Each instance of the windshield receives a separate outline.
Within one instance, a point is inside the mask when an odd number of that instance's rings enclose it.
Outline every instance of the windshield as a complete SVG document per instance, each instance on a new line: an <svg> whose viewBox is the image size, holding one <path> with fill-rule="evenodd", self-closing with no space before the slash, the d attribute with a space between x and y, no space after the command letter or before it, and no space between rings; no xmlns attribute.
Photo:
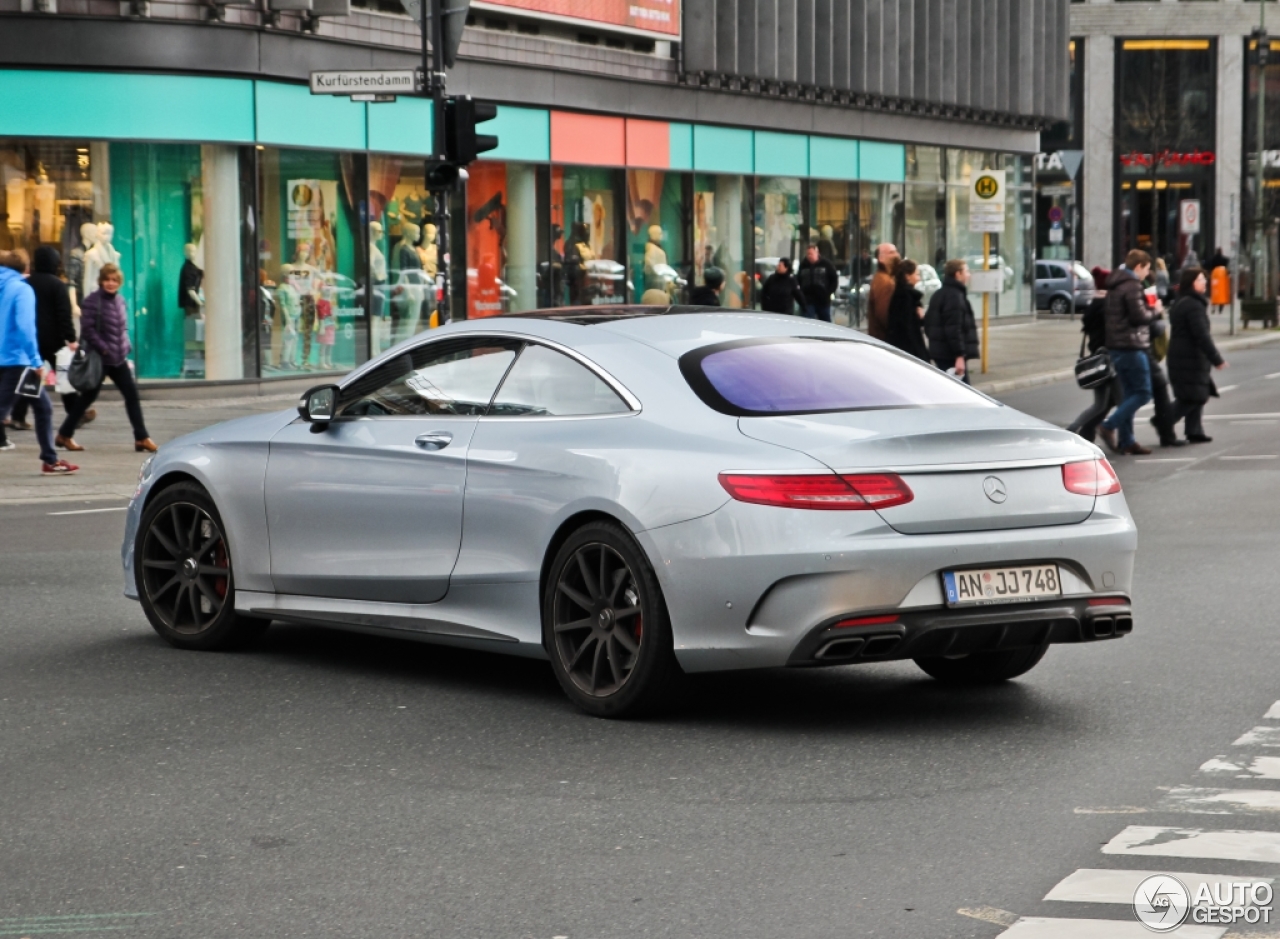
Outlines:
<svg viewBox="0 0 1280 939"><path fill-rule="evenodd" d="M993 407L998 405L928 364L868 342L798 338L741 340L705 347L686 354L679 359L682 372L694 391L713 409L737 416L785 415L873 409L940 407Z"/></svg>

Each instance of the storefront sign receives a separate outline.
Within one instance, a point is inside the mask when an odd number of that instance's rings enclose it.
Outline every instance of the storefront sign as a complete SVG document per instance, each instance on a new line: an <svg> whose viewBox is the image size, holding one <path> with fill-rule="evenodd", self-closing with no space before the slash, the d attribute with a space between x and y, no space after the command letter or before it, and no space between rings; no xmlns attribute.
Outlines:
<svg viewBox="0 0 1280 939"><path fill-rule="evenodd" d="M1185 235L1201 233L1201 205L1200 200L1180 200L1180 233Z"/></svg>
<svg viewBox="0 0 1280 939"><path fill-rule="evenodd" d="M627 31L652 34L660 38L680 38L680 0L475 0L471 5L472 10L503 12L517 12L544 19L620 28Z"/></svg>
<svg viewBox="0 0 1280 939"><path fill-rule="evenodd" d="M1215 163L1215 154L1211 151L1178 152L1169 150L1164 150L1157 154L1143 153L1135 151L1120 155L1120 161L1123 167L1144 167L1149 168L1154 165L1167 167L1184 166L1209 166Z"/></svg>
<svg viewBox="0 0 1280 939"><path fill-rule="evenodd" d="M1005 170L975 170L972 174L969 190L969 231L974 232L1003 232L1005 225Z"/></svg>

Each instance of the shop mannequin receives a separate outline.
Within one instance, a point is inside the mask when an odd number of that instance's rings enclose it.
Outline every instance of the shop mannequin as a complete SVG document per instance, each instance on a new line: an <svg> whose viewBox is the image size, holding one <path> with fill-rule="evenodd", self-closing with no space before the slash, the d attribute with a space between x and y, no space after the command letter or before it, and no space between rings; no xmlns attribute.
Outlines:
<svg viewBox="0 0 1280 939"><path fill-rule="evenodd" d="M195 244L188 243L184 247L185 260L179 275L178 303L186 316L199 317L203 315L204 302L202 288L203 271L195 264L197 249Z"/></svg>
<svg viewBox="0 0 1280 939"><path fill-rule="evenodd" d="M662 245L664 237L662 226L654 224L648 227L648 241L644 249L644 262L645 284L646 290L658 289L665 290L666 285L662 276L656 268L667 265L667 255Z"/></svg>
<svg viewBox="0 0 1280 939"><path fill-rule="evenodd" d="M287 280L297 293L299 302L299 313L297 331L301 338L302 351L301 360L301 369L308 370L312 368L310 360L313 335L317 327L316 300L323 283L318 271L311 261L311 244L302 241L297 247L294 263L290 267Z"/></svg>
<svg viewBox="0 0 1280 939"><path fill-rule="evenodd" d="M391 266L399 272L396 288L393 294L391 317L392 343L397 342L416 332L416 323L420 314L424 292L421 273L423 266L415 246L421 232L417 225L406 221L401 224L402 236L393 249Z"/></svg>
<svg viewBox="0 0 1280 939"><path fill-rule="evenodd" d="M277 365L287 370L298 370L301 364L297 361L298 343L298 325L301 309L300 297L296 289L287 279L292 267L286 264L284 272L285 282L277 287L275 297L279 320L283 336L281 357Z"/></svg>
<svg viewBox="0 0 1280 939"><path fill-rule="evenodd" d="M438 272L438 249L436 241L438 230L435 224L428 222L423 227L422 243L416 248L424 271L424 301L422 305L423 314L429 319L436 310L435 298L436 294L434 287Z"/></svg>
<svg viewBox="0 0 1280 939"><path fill-rule="evenodd" d="M113 247L112 242L114 229L110 222L98 223L96 244L85 252L82 286L83 292L80 296L87 296L98 288L98 276L101 268L107 264L119 264L120 252Z"/></svg>
<svg viewBox="0 0 1280 939"><path fill-rule="evenodd" d="M81 244L71 250L68 256L67 271L71 298L74 309L78 311L78 298L84 295L81 291L84 280L84 258L86 253L93 248L98 239L98 226L90 221L81 225L79 231Z"/></svg>

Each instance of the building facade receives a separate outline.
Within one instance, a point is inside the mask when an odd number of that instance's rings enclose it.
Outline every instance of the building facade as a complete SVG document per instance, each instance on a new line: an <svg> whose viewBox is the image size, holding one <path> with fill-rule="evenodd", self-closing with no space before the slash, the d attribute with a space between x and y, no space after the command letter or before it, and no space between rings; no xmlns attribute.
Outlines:
<svg viewBox="0 0 1280 939"><path fill-rule="evenodd" d="M938 267L951 256L978 263L983 237L968 231L968 183L975 169L1005 169L1010 192L1005 229L992 237L993 264L1005 271L998 313L1028 312L1035 245L1033 167L1041 129L1069 117L1068 1L1064 0L683 0L637 0L615 19L558 16L546 0L475 0L448 90L499 104L498 147L471 166L468 182L450 197L451 258L440 250L443 196L428 191L424 164L432 149L430 101L406 96L385 104L309 94L311 70L416 67L421 34L396 0L261 0L255 5L228 5L215 0L0 0L0 248L55 246L77 296L92 290L103 263L123 268L137 374L145 381L265 379L348 369L439 320L438 301L448 277L455 316L475 317L572 304L681 301L716 267L725 275L722 304L754 309L761 281L783 257L798 259L811 243L836 264L842 276L837 317L858 321L877 243L892 240L909 257Z"/></svg>
<svg viewBox="0 0 1280 939"><path fill-rule="evenodd" d="M1037 198L1038 249L1043 257L1066 256L1061 245L1078 244L1078 255L1087 266L1113 267L1129 248L1143 248L1163 259L1172 271L1189 262L1207 262L1218 249L1240 263L1239 287L1247 293L1264 290L1275 274L1256 277L1255 272L1275 267L1275 229L1280 203L1272 198L1273 173L1280 187L1280 148L1280 116L1280 67L1273 52L1267 68L1267 140L1264 150L1264 226L1256 227L1256 173L1257 39L1250 34L1258 28L1263 4L1234 0L1076 0L1070 8L1071 56L1077 77L1072 83L1072 118L1044 133ZM1280 30L1280 8L1268 3L1270 30ZM1082 152L1084 162L1073 179L1066 174L1073 155ZM1055 217L1063 232L1049 240ZM1072 217L1080 219L1078 231L1068 227Z"/></svg>

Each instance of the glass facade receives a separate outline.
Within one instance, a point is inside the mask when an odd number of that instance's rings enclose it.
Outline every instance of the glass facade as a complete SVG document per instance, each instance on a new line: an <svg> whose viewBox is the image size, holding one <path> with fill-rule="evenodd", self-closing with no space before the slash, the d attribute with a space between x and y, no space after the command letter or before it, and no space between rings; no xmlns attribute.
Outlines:
<svg viewBox="0 0 1280 939"><path fill-rule="evenodd" d="M415 334L440 324L446 279L439 198L427 190L423 158L389 154L257 146L0 139L0 248L58 247L67 279L79 297L96 287L96 271L107 261L123 267L137 375L144 380L277 378L348 370ZM993 254L1007 277L994 313L1027 312L1032 238L1029 160L1002 154L906 146L905 180L893 183L513 161L481 161L470 166L467 186L451 197L452 309L456 318L476 318L565 305L685 303L713 266L725 275L719 302L728 308L756 308L758 287L784 256L798 264L810 244L837 267L841 282L833 310L837 323L861 324L877 244L892 241L904 255L938 270L948 257L966 257L976 267L982 238L967 231L967 183L973 168L1004 167L1012 189L1006 233L993 237Z"/></svg>

